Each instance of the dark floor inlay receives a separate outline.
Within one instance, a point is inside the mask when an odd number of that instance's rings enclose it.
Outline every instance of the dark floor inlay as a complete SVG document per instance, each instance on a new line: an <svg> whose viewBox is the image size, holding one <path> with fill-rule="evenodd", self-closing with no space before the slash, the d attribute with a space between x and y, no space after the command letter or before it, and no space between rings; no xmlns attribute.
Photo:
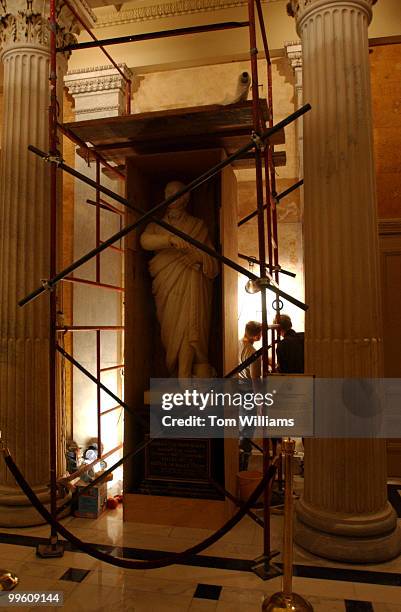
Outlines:
<svg viewBox="0 0 401 612"><path fill-rule="evenodd" d="M60 578L60 580L70 581L77 582L82 582L87 575L88 575L90 570L83 569L77 568L69 568Z"/></svg>
<svg viewBox="0 0 401 612"><path fill-rule="evenodd" d="M313 578L323 580L355 582L381 585L386 586L396 586L401 587L401 574L394 572L383 572L371 570L361 570L349 569L345 566L337 568L321 566L311 566L294 564L293 568L294 576L305 578ZM282 567L281 563L276 564Z"/></svg>
<svg viewBox="0 0 401 612"><path fill-rule="evenodd" d="M372 603L366 601L350 600L345 600L345 604L346 612L374 612L374 609Z"/></svg>
<svg viewBox="0 0 401 612"><path fill-rule="evenodd" d="M218 600L222 589L222 587L217 585L202 584L198 583L197 587L193 596L195 598L214 600Z"/></svg>

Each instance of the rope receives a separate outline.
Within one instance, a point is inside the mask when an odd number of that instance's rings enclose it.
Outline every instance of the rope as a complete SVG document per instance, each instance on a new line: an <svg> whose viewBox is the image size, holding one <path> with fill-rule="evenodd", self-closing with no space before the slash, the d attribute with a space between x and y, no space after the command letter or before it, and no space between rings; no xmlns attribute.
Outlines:
<svg viewBox="0 0 401 612"><path fill-rule="evenodd" d="M101 387L103 391L115 400L119 405L130 413L142 425L147 424L144 419L127 404L112 392L109 388L104 385L76 360L57 343L56 348L62 356L76 367L88 378L93 382ZM74 501L89 488L101 482L111 473L128 459L140 452L154 440L150 439L141 443L134 449L125 455L118 461L105 471L100 474L97 478L78 491L74 492ZM247 367L262 355L263 351L263 346L252 355L223 377L230 378ZM73 501L69 501L59 507L57 513L58 515L66 509Z"/></svg>
<svg viewBox="0 0 401 612"><path fill-rule="evenodd" d="M18 468L7 449L3 449L4 458L7 466L16 481L31 503L43 518L61 535L76 547L90 556L114 566L129 569L154 569L182 562L191 557L198 554L213 544L230 531L244 516L259 497L267 485L274 476L276 469L275 465L270 465L259 484L250 496L246 503L244 503L234 516L229 519L221 528L201 542L179 553L173 553L166 557L150 561L138 561L116 557L100 551L96 546L83 542L57 521L40 501Z"/></svg>

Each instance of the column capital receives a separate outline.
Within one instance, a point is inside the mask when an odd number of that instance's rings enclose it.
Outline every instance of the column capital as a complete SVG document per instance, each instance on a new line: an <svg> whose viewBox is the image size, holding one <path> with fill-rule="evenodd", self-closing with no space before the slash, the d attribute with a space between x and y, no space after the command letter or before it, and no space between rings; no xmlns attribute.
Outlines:
<svg viewBox="0 0 401 612"><path fill-rule="evenodd" d="M28 47L49 51L50 32L49 25L49 2L44 3L43 0L0 0L0 55L10 50ZM59 2L56 9L58 26L57 38L60 45L76 42L76 37L80 32L82 27L63 2ZM71 0L71 4L87 24L91 26L95 23L96 17L85 0Z"/></svg>
<svg viewBox="0 0 401 612"><path fill-rule="evenodd" d="M287 3L287 13L296 19L297 27L299 27L303 20L308 16L316 12L329 9L358 7L366 12L369 23L372 18L372 7L378 0L289 0Z"/></svg>

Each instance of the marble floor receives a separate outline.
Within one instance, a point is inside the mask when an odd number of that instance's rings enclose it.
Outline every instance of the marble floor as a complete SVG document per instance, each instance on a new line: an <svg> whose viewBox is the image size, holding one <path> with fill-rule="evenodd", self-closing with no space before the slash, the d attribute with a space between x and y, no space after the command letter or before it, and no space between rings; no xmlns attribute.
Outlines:
<svg viewBox="0 0 401 612"><path fill-rule="evenodd" d="M262 530L250 517L245 517L233 530L199 556L183 564L148 570L125 570L96 560L68 546L63 557L55 559L38 559L35 546L50 534L46 526L18 529L0 529L0 565L16 572L20 579L18 591L62 591L64 595L64 609L72 612L83 610L132 610L136 612L182 611L253 612L260 610L264 598L281 589L281 578L277 577L264 581L251 571L252 562L262 551ZM355 565L335 563L314 556L295 546L294 553L294 590L312 603L315 612L334 612L346 610L350 612L401 612L401 558L377 565ZM162 556L165 552L180 551L202 540L210 534L210 530L132 523L123 523L121 507L115 510L108 510L96 520L68 517L62 521L79 539L99 544L104 550L113 554L142 560ZM272 514L272 547L280 550L283 519L281 513ZM401 484L391 487L392 502L401 516ZM274 559L280 567L281 554Z"/></svg>

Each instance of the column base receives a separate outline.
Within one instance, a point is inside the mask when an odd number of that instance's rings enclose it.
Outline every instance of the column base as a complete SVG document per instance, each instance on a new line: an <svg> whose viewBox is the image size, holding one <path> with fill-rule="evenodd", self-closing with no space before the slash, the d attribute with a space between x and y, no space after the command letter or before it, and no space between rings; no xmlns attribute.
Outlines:
<svg viewBox="0 0 401 612"><path fill-rule="evenodd" d="M320 525L311 525L311 517L305 516L301 505L295 517L294 532L295 543L314 555L336 561L352 563L378 563L387 561L396 557L401 553L401 526L397 525L397 518L392 508L387 513L388 519L383 521L382 528L379 533L378 524L375 516L373 521L375 528L370 530L368 517L350 517L348 525L344 515L338 515L338 524L335 513L331 515L331 521L326 523L326 529ZM364 535L363 525L367 528ZM314 509L314 514L318 513L317 509Z"/></svg>
<svg viewBox="0 0 401 612"><path fill-rule="evenodd" d="M37 511L22 495L21 498L17 503L4 503L2 498L0 496L0 527L10 528L17 527L31 527L45 524L46 522L43 518ZM40 500L50 512L50 498L47 493L46 497L41 496ZM68 502L71 498L71 494L69 491L64 498L58 500L58 506L61 506ZM70 509L68 506L59 516L58 518L62 518L66 516L70 513Z"/></svg>

